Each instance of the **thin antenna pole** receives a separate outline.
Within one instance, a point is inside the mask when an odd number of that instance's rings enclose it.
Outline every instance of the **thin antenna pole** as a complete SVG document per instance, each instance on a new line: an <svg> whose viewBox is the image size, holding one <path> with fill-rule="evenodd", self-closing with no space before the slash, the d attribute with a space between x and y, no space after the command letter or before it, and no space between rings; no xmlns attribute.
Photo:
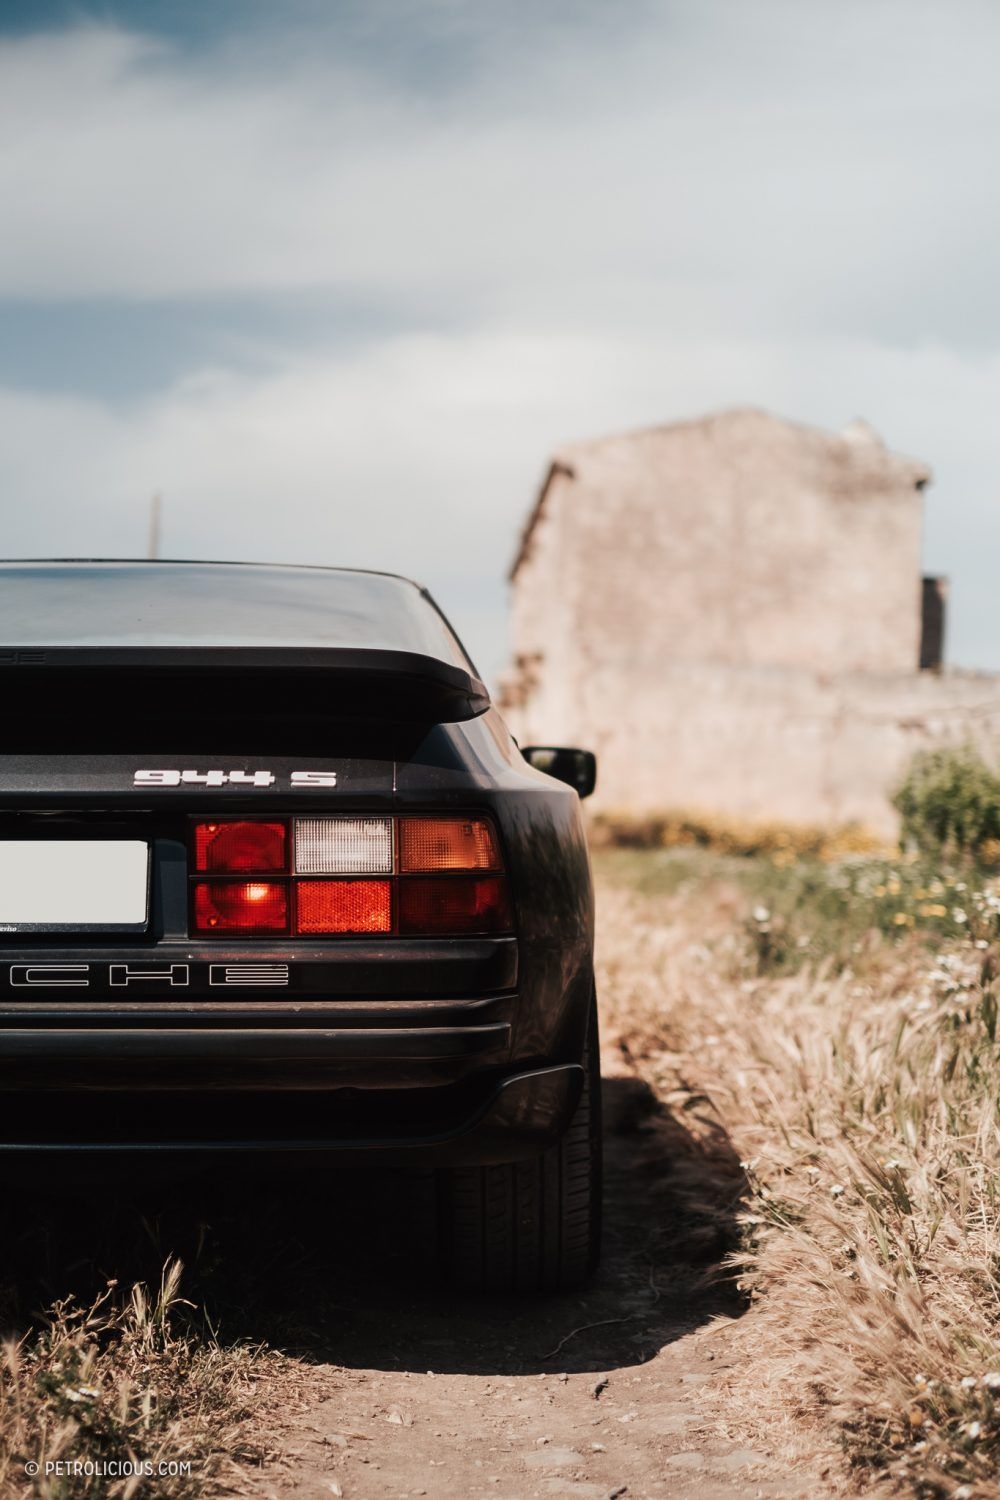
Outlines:
<svg viewBox="0 0 1000 1500"><path fill-rule="evenodd" d="M148 545L147 555L149 560L155 560L159 557L160 535L161 505L161 496L158 492L153 494L151 502L149 522Z"/></svg>

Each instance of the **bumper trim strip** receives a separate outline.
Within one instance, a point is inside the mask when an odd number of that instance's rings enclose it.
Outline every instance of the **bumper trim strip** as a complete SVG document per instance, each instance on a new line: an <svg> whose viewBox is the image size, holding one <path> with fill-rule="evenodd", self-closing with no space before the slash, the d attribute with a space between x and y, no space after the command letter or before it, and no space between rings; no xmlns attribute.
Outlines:
<svg viewBox="0 0 1000 1500"><path fill-rule="evenodd" d="M321 1029L310 1027L255 1029L198 1029L136 1028L0 1030L0 1063L44 1062L48 1063L193 1062L301 1061L313 1064L344 1059L402 1059L407 1060L457 1058L503 1051L510 1043L510 1027L506 1022L464 1027Z"/></svg>

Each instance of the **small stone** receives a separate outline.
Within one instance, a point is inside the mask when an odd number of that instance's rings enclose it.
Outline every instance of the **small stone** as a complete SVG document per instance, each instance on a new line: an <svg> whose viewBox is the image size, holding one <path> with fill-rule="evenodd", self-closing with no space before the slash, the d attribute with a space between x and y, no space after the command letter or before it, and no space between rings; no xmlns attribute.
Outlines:
<svg viewBox="0 0 1000 1500"><path fill-rule="evenodd" d="M713 1460L714 1466L726 1472L735 1472L763 1461L763 1455L750 1449L742 1448L737 1448L732 1450L727 1454Z"/></svg>
<svg viewBox="0 0 1000 1500"><path fill-rule="evenodd" d="M553 1497L553 1500L607 1500L607 1491L603 1484L585 1480L560 1476L551 1476L543 1479L539 1488L530 1492L534 1496Z"/></svg>
<svg viewBox="0 0 1000 1500"><path fill-rule="evenodd" d="M687 1469L699 1469L703 1467L704 1461L703 1454L699 1451L689 1450L664 1457L663 1463L672 1467Z"/></svg>
<svg viewBox="0 0 1000 1500"><path fill-rule="evenodd" d="M567 1448L557 1447L551 1447L524 1455L524 1461L533 1467L550 1468L570 1467L582 1464L585 1460L583 1455L579 1451Z"/></svg>

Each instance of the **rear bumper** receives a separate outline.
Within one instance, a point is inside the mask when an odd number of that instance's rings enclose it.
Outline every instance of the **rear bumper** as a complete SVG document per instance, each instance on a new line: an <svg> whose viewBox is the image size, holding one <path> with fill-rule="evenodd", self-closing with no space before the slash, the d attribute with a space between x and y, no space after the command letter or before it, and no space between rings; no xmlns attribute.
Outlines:
<svg viewBox="0 0 1000 1500"><path fill-rule="evenodd" d="M428 1108L427 1091L419 1090L421 1110L408 1116L406 1092L386 1096L384 1113L359 1107L364 1090L344 1089L331 1094L195 1096L202 1109L189 1109L190 1096L147 1096L104 1095L88 1097L85 1108L75 1111L72 1096L61 1095L54 1111L22 1109L19 1095L0 1096L0 1156L156 1153L160 1157L236 1153L333 1153L346 1164L371 1160L400 1165L493 1164L531 1157L557 1141L568 1127L585 1082L582 1065L573 1063L539 1068L487 1081L477 1080L474 1090L454 1091Z"/></svg>
<svg viewBox="0 0 1000 1500"><path fill-rule="evenodd" d="M513 1067L511 1036L520 997L510 994L466 1000L279 1002L224 1002L164 1005L73 1003L25 1011L0 1010L0 1102L22 1093L82 1095L243 1091L257 1095L351 1088L377 1091L441 1089L476 1073L510 1071Z"/></svg>

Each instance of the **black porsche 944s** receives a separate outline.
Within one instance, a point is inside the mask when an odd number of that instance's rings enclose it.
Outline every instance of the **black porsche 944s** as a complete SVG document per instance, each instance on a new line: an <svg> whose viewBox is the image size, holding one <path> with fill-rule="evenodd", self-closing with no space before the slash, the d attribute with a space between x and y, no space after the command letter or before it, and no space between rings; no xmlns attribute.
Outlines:
<svg viewBox="0 0 1000 1500"><path fill-rule="evenodd" d="M454 632L425 590L398 576L349 570L229 564L62 561L0 563L0 681L3 687L0 817L0 1152L323 1152L348 1165L372 1161L433 1171L442 1257L456 1282L498 1288L579 1287L598 1260L600 1208L599 1071L593 971L593 895L579 798L594 788L594 757L577 750L518 749Z"/></svg>

